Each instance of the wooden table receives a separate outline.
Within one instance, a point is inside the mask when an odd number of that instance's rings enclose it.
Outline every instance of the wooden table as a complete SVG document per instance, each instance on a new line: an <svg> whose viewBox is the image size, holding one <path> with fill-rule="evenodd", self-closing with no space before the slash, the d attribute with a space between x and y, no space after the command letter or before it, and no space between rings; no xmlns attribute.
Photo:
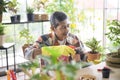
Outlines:
<svg viewBox="0 0 120 80"><path fill-rule="evenodd" d="M82 75L87 74L94 75L96 78L96 80L120 80L120 68L116 68L108 66L107 66L105 62L102 62L102 63L95 65L90 66L85 68L80 69L77 74L76 77L77 79L75 80L80 80L78 78ZM106 66L111 69L110 75L109 79L105 78L102 78L102 72L97 70L97 69L101 69L105 67Z"/></svg>

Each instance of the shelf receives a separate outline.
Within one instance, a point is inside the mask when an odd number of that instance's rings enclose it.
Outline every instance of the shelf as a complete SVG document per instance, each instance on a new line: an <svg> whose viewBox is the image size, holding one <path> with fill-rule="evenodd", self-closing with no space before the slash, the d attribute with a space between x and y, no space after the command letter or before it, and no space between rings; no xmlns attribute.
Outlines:
<svg viewBox="0 0 120 80"><path fill-rule="evenodd" d="M30 23L43 22L48 22L50 20L42 20L38 21L28 21L20 22L10 23L12 22L2 23L3 24L19 24Z"/></svg>

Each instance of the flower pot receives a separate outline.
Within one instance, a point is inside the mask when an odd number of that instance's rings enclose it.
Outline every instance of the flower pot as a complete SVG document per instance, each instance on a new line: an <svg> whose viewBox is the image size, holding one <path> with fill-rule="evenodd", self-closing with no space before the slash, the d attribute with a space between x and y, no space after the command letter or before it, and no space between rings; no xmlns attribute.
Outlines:
<svg viewBox="0 0 120 80"><path fill-rule="evenodd" d="M40 20L48 20L48 14L41 14L40 16Z"/></svg>
<svg viewBox="0 0 120 80"><path fill-rule="evenodd" d="M102 77L105 78L109 78L110 74L110 69L105 68L103 69L102 70Z"/></svg>
<svg viewBox="0 0 120 80"><path fill-rule="evenodd" d="M100 54L98 53L94 53L96 54L90 53L88 51L87 56L87 60L92 61L96 60L100 58Z"/></svg>
<svg viewBox="0 0 120 80"><path fill-rule="evenodd" d="M21 16L20 15L16 15L16 22L20 22L21 18Z"/></svg>
<svg viewBox="0 0 120 80"><path fill-rule="evenodd" d="M11 19L11 23L15 23L15 16L11 16L10 19Z"/></svg>
<svg viewBox="0 0 120 80"><path fill-rule="evenodd" d="M113 63L120 63L120 57L114 57L117 56L117 52L113 52L115 53L108 53L106 56L106 60Z"/></svg>
<svg viewBox="0 0 120 80"><path fill-rule="evenodd" d="M20 21L20 15L15 15L10 17L11 21L11 23L21 22Z"/></svg>
<svg viewBox="0 0 120 80"><path fill-rule="evenodd" d="M40 14L34 14L34 21L40 21Z"/></svg>
<svg viewBox="0 0 120 80"><path fill-rule="evenodd" d="M4 44L5 40L5 36L4 35L0 35L0 46L2 46Z"/></svg>
<svg viewBox="0 0 120 80"><path fill-rule="evenodd" d="M34 14L27 14L27 20L30 21L34 21Z"/></svg>
<svg viewBox="0 0 120 80"><path fill-rule="evenodd" d="M112 52L114 53L108 53L106 56L106 64L113 67L119 67L120 69L120 58L117 54L117 52Z"/></svg>

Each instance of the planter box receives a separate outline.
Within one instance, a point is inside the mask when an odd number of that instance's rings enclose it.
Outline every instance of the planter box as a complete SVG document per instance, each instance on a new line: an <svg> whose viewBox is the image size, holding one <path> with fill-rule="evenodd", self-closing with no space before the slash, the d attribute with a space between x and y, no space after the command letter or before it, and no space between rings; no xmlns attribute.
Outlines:
<svg viewBox="0 0 120 80"><path fill-rule="evenodd" d="M47 20L48 20L48 14L34 14L34 21Z"/></svg>
<svg viewBox="0 0 120 80"><path fill-rule="evenodd" d="M48 20L48 14L41 14L40 16L40 20Z"/></svg>

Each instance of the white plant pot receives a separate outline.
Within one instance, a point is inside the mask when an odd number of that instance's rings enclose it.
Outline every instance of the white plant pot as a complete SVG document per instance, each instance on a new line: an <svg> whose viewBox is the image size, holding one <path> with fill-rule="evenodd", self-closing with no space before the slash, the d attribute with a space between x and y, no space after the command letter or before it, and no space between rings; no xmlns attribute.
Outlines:
<svg viewBox="0 0 120 80"><path fill-rule="evenodd" d="M113 57L115 56L119 53L115 52L112 52L114 53L108 53L106 56L106 64L109 66L116 67L120 68L120 58L118 57Z"/></svg>
<svg viewBox="0 0 120 80"><path fill-rule="evenodd" d="M5 35L0 35L0 46L2 46L4 44L5 40Z"/></svg>

